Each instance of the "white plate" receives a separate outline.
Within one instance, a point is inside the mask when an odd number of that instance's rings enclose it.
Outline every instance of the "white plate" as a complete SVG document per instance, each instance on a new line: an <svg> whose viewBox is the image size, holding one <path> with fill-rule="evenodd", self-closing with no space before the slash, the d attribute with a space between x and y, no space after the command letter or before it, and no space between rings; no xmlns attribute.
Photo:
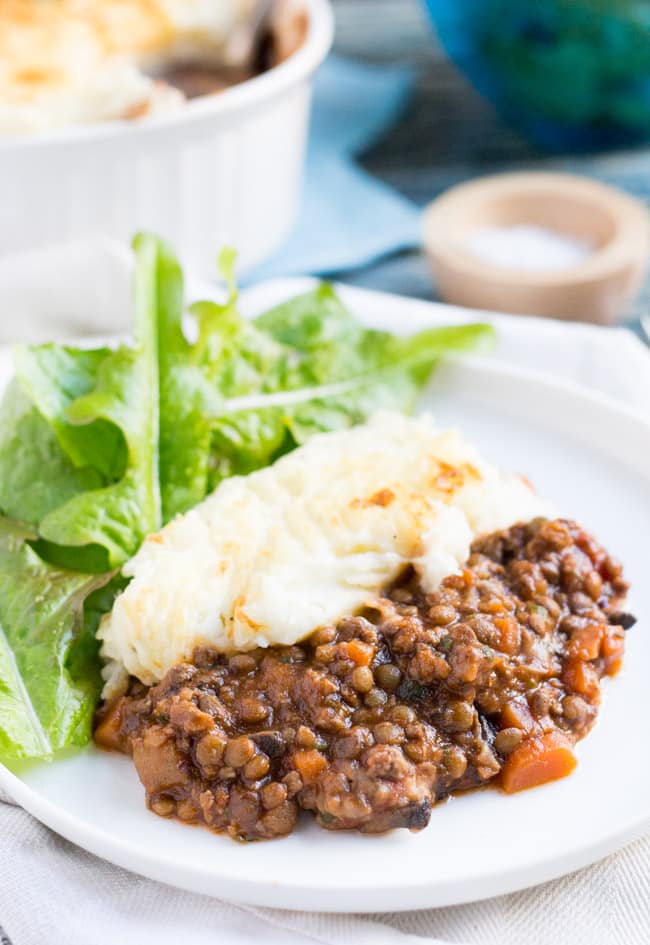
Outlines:
<svg viewBox="0 0 650 945"><path fill-rule="evenodd" d="M416 836L400 830L377 838L320 831L307 817L292 837L268 843L238 845L226 838L158 818L145 809L142 789L129 759L91 750L45 765L17 766L13 773L0 767L0 784L42 822L89 851L136 872L187 889L240 902L284 908L339 911L385 911L447 905L505 893L553 878L590 863L626 843L650 823L650 770L645 713L650 645L646 625L650 609L650 582L647 576L647 537L650 533L650 426L641 417L587 391L492 362L473 359L441 368L423 402L443 424L459 424L493 462L527 472L541 492L553 499L561 512L578 519L624 562L633 587L630 609L643 619L629 634L625 670L607 685L599 724L578 749L579 769L568 779L511 797L490 790L458 797L434 810L429 827ZM405 326L400 300L355 291L354 306L371 321ZM454 311L419 305L420 320L443 320ZM256 289L255 304L264 305L270 293ZM0 357L0 369L6 381L7 361Z"/></svg>

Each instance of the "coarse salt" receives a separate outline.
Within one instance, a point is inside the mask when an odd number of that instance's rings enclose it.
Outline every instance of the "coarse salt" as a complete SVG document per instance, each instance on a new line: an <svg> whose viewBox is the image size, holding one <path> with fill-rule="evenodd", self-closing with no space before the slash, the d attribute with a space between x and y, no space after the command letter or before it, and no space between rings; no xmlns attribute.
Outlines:
<svg viewBox="0 0 650 945"><path fill-rule="evenodd" d="M565 269L583 262L596 248L592 242L534 224L521 224L510 226L486 226L474 229L470 234L465 246L475 257L500 268L538 272Z"/></svg>

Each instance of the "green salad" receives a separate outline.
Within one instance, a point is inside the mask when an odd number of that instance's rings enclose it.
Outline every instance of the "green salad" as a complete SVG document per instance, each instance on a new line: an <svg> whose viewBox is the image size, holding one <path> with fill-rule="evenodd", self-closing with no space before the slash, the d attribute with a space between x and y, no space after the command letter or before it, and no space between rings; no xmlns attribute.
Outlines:
<svg viewBox="0 0 650 945"><path fill-rule="evenodd" d="M91 349L51 344L17 347L14 352L15 375L0 406L0 758L48 758L63 747L87 743L101 689L100 661L94 631L124 584L120 569L146 536L202 500L225 477L244 474L267 465L317 433L352 426L382 406L410 411L439 359L447 353L464 351L491 337L491 328L480 324L427 329L407 338L366 328L344 307L333 288L325 283L249 321L240 316L233 276L233 253L222 253L220 264L229 288L224 305L202 300L186 308L181 267L168 244L145 233L135 238L134 339L131 344Z"/></svg>

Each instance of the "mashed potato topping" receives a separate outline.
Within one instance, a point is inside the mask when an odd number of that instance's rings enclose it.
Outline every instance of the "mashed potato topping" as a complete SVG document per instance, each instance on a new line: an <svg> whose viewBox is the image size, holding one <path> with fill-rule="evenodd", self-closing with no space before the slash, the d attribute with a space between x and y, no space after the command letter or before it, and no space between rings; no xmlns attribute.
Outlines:
<svg viewBox="0 0 650 945"><path fill-rule="evenodd" d="M485 462L457 432L436 430L427 418L410 418L394 412L380 412L365 424L344 431L320 435L272 465L248 476L226 479L204 502L148 538L123 573L133 579L99 629L110 695L130 673L149 685L159 680L170 667L190 656L197 645L209 645L225 652L299 641L319 626L359 607L408 563L413 563L426 590L432 590L467 559L473 536L551 512L520 477L504 473Z"/></svg>
<svg viewBox="0 0 650 945"><path fill-rule="evenodd" d="M174 107L184 100L182 94L154 78L159 64L200 56L202 61L228 64L230 44L255 7L255 0L65 0L1 0L0 5L0 134L22 134L77 123L132 116Z"/></svg>

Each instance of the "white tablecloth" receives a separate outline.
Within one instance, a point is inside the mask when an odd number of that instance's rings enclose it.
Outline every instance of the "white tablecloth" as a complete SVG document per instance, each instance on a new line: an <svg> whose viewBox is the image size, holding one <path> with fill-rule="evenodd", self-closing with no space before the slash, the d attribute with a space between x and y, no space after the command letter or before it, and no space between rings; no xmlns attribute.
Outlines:
<svg viewBox="0 0 650 945"><path fill-rule="evenodd" d="M240 907L162 886L102 862L48 831L20 809L0 800L0 924L13 945L176 945L185 941L208 945L305 945L316 942L331 945L401 945L432 942L487 945L650 945L650 835L590 868L535 889L466 906L409 913L375 916L314 915ZM640 341L624 330L609 331L518 318L499 320L501 342L494 356L573 379L614 396L650 416L650 355ZM64 306L58 306L57 330L24 322L30 305L21 314L22 328L30 335L65 333ZM77 305L70 330L79 333L115 330L115 323L84 325ZM612 804L624 800L613 771ZM15 320L10 331L15 340L19 322Z"/></svg>

